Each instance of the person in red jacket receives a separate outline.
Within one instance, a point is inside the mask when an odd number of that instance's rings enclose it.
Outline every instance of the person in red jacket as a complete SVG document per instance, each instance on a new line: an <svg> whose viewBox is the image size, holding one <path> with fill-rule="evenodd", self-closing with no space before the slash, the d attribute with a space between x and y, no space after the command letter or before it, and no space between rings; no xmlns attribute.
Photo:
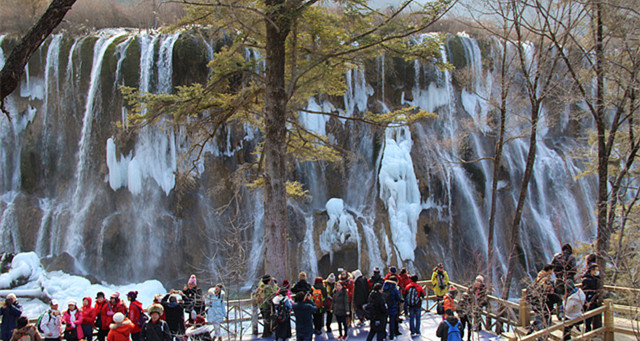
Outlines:
<svg viewBox="0 0 640 341"><path fill-rule="evenodd" d="M65 326L64 333L64 339L68 341L76 341L80 340L84 338L83 331L81 327L82 319L82 313L78 309L76 300L70 299L68 302L68 310L65 311L63 315L62 322Z"/></svg>
<svg viewBox="0 0 640 341"><path fill-rule="evenodd" d="M114 292L110 297L108 302L102 306L102 310L100 312L102 327L101 325L101 330L106 330L108 334L110 332L109 328L113 321L113 316L117 313L122 313L124 316L127 313L126 308L119 298L120 294L119 292Z"/></svg>
<svg viewBox="0 0 640 341"><path fill-rule="evenodd" d="M132 341L140 341L140 333L142 329L142 325L144 324L144 313L141 302L137 300L138 291L131 291L127 293L127 297L130 302L129 309L129 318L135 327L131 331L131 337Z"/></svg>
<svg viewBox="0 0 640 341"><path fill-rule="evenodd" d="M130 320L125 318L124 314L120 312L113 315L113 323L109 325L110 330L107 337L107 341L130 341L130 333L133 328L133 324Z"/></svg>
<svg viewBox="0 0 640 341"><path fill-rule="evenodd" d="M92 301L90 297L84 297L82 303L83 301L82 312L82 321L81 326L83 333L85 341L92 341L94 324L96 320L96 310L91 305Z"/></svg>
<svg viewBox="0 0 640 341"><path fill-rule="evenodd" d="M96 315L96 320L94 325L98 330L97 337L97 341L104 341L108 334L109 330L108 323L105 325L102 318L103 314L102 313L104 309L108 306L108 302L105 298L105 294L102 292L98 292L96 296L96 302L94 308Z"/></svg>

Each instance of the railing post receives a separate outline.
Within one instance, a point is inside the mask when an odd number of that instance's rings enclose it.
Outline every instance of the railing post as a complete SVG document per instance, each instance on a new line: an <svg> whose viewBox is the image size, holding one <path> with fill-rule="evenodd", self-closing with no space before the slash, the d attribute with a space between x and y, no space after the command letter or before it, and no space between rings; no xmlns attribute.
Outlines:
<svg viewBox="0 0 640 341"><path fill-rule="evenodd" d="M526 296L526 289L522 289L522 295L519 304L519 324L520 326L525 328L529 326L530 324L530 308L525 298Z"/></svg>
<svg viewBox="0 0 640 341"><path fill-rule="evenodd" d="M614 341L614 324L613 303L613 299L605 299L604 304L606 308L604 315L604 324L605 330L604 337L604 341Z"/></svg>
<svg viewBox="0 0 640 341"><path fill-rule="evenodd" d="M259 311L258 306L256 302L252 300L252 317L251 315L252 331L253 335L258 335L259 333L258 327L259 325L258 321L259 317Z"/></svg>

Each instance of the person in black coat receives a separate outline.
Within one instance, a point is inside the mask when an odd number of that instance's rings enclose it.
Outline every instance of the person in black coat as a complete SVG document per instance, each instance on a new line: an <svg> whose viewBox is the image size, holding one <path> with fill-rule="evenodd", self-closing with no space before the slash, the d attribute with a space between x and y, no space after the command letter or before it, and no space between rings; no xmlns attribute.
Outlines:
<svg viewBox="0 0 640 341"><path fill-rule="evenodd" d="M601 307L603 284L602 280L599 275L599 266L595 263L590 264L587 273L583 274L582 289L586 297L586 302L584 308L585 312ZM602 327L602 316L600 314L585 320L585 326L586 332Z"/></svg>
<svg viewBox="0 0 640 341"><path fill-rule="evenodd" d="M150 315L150 320L143 325L140 336L141 341L171 341L171 332L169 328L168 324L160 319L161 316L165 309L159 304L153 304L147 310Z"/></svg>
<svg viewBox="0 0 640 341"><path fill-rule="evenodd" d="M204 316L205 308L205 303L202 291L197 285L197 281L195 275L191 275L188 281L187 285L184 286L183 290L183 294L185 298L185 304L187 311L189 314L189 320L192 324L195 320L195 316L193 316L192 311L194 311L196 315Z"/></svg>
<svg viewBox="0 0 640 341"><path fill-rule="evenodd" d="M353 297L353 303L355 310L356 317L360 320L360 324L364 323L365 318L364 309L363 307L367 302L369 294L369 287L366 278L361 274L360 270L356 270L352 273L355 279Z"/></svg>
<svg viewBox="0 0 640 341"><path fill-rule="evenodd" d="M369 312L369 317L371 320L369 333L366 340L368 341L372 341L374 336L377 336L377 341L383 341L386 337L387 307L382 293L383 291L382 284L376 283L373 287L368 299L366 310Z"/></svg>
<svg viewBox="0 0 640 341"><path fill-rule="evenodd" d="M305 272L300 272L299 276L298 277L298 283L297 281L291 290L291 294L295 295L299 292L305 293L311 292L312 289L310 284L307 281L307 276Z"/></svg>
<svg viewBox="0 0 640 341"><path fill-rule="evenodd" d="M169 294L165 295L161 301L165 314L167 323L171 332L171 336L177 339L181 339L184 335L186 330L184 318L184 306L178 302L178 294L172 289ZM184 297L181 298L184 300Z"/></svg>
<svg viewBox="0 0 640 341"><path fill-rule="evenodd" d="M318 309L312 300L311 294L309 293L298 292L295 297L295 302L293 305L293 309L296 319L296 327L297 341L311 341L313 337L313 315Z"/></svg>
<svg viewBox="0 0 640 341"><path fill-rule="evenodd" d="M457 318L455 317L453 312L450 308L445 311L445 321L442 321L439 325L436 331L436 336L441 338L442 341L447 341L448 337L449 329L449 325L454 326L459 322Z"/></svg>
<svg viewBox="0 0 640 341"><path fill-rule="evenodd" d="M18 318L22 315L22 306L17 302L17 298L13 293L8 294L4 303L0 309L0 316L2 316L2 323L0 329L1 339L4 341L8 341L12 338L13 331L16 327Z"/></svg>

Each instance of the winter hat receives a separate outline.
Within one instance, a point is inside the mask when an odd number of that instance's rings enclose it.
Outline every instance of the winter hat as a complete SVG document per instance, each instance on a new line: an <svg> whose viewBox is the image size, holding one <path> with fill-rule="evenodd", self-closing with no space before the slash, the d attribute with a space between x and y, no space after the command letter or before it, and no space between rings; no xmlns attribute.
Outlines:
<svg viewBox="0 0 640 341"><path fill-rule="evenodd" d="M67 301L67 305L73 305L77 307L77 301L74 299L70 299Z"/></svg>
<svg viewBox="0 0 640 341"><path fill-rule="evenodd" d="M480 282L483 283L484 281L484 277L481 275L479 275L475 278L476 282Z"/></svg>
<svg viewBox="0 0 640 341"><path fill-rule="evenodd" d="M134 300L136 299L138 295L138 291L130 291L127 293L127 297L132 298L130 299Z"/></svg>
<svg viewBox="0 0 640 341"><path fill-rule="evenodd" d="M191 275L188 281L188 284L191 285L197 286L197 282L196 277L195 275Z"/></svg>
<svg viewBox="0 0 640 341"><path fill-rule="evenodd" d="M149 314L156 313L157 313L161 315L164 311L164 309L162 305L158 304L152 304L147 310Z"/></svg>
<svg viewBox="0 0 640 341"><path fill-rule="evenodd" d="M211 296L215 295L215 288L213 287L211 288L209 288L207 292L209 296Z"/></svg>
<svg viewBox="0 0 640 341"><path fill-rule="evenodd" d="M123 322L125 317L124 316L122 313L119 312L113 315L113 321L116 323L121 323Z"/></svg>
<svg viewBox="0 0 640 341"><path fill-rule="evenodd" d="M271 278L272 277L268 274L265 274L261 279L264 284L268 284L270 282Z"/></svg>
<svg viewBox="0 0 640 341"><path fill-rule="evenodd" d="M289 289L290 287L290 282L286 279L284 280L283 280L282 284L282 288Z"/></svg>
<svg viewBox="0 0 640 341"><path fill-rule="evenodd" d="M561 247L562 251L569 251L567 252L571 253L573 252L571 244L567 243L566 243Z"/></svg>
<svg viewBox="0 0 640 341"><path fill-rule="evenodd" d="M357 279L357 278L362 276L361 270L357 269L356 270L352 272L353 278Z"/></svg>
<svg viewBox="0 0 640 341"><path fill-rule="evenodd" d="M380 270L379 267L375 267L373 270L373 273L376 274L380 274Z"/></svg>
<svg viewBox="0 0 640 341"><path fill-rule="evenodd" d="M306 280L307 278L307 274L304 272L300 272L298 278L299 282L301 280Z"/></svg>
<svg viewBox="0 0 640 341"><path fill-rule="evenodd" d="M322 284L323 280L323 278L321 277L316 277L314 281L314 284Z"/></svg>
<svg viewBox="0 0 640 341"><path fill-rule="evenodd" d="M336 279L335 275L333 274L335 273L331 273L327 278L328 283L335 283Z"/></svg>
<svg viewBox="0 0 640 341"><path fill-rule="evenodd" d="M200 315L197 315L195 319L195 325L204 325L205 323L206 322L204 317Z"/></svg>
<svg viewBox="0 0 640 341"><path fill-rule="evenodd" d="M120 295L121 294L117 291L115 292L112 294L111 294L110 298L112 298L119 299Z"/></svg>
<svg viewBox="0 0 640 341"><path fill-rule="evenodd" d="M397 272L397 268L395 266L391 266L390 268L390 272L394 274Z"/></svg>
<svg viewBox="0 0 640 341"><path fill-rule="evenodd" d="M58 301L54 299L52 299L50 303L50 306L54 306L58 305Z"/></svg>
<svg viewBox="0 0 640 341"><path fill-rule="evenodd" d="M9 293L6 297L6 299L12 299L14 301L18 300L17 299L16 295L13 293Z"/></svg>

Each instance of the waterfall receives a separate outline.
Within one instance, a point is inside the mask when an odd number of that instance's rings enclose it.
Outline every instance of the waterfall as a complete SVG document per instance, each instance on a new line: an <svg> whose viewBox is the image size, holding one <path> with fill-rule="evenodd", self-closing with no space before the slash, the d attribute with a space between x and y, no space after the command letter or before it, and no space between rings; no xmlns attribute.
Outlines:
<svg viewBox="0 0 640 341"><path fill-rule="evenodd" d="M78 147L76 183L73 199L72 209L74 214L70 229L70 237L66 242L65 248L69 250L71 254L78 259L82 259L84 252L83 228L85 215L94 194L86 191L87 179L86 169L88 165L89 153L94 116L96 111L95 102L95 97L100 86L99 77L102 70L102 62L105 54L109 46L118 38L125 33L116 31L114 35L103 31L94 45L93 58L88 95L83 118L81 138Z"/></svg>

